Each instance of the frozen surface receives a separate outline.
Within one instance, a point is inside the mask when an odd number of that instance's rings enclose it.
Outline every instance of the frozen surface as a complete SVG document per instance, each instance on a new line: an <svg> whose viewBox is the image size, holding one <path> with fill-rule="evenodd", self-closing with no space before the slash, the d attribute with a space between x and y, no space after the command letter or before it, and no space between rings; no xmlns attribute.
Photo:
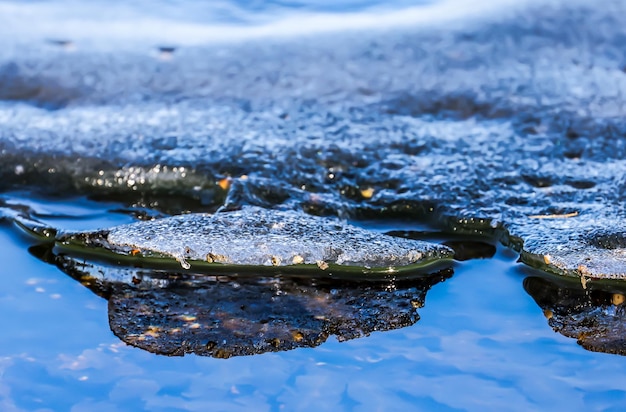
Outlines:
<svg viewBox="0 0 626 412"><path fill-rule="evenodd" d="M3 188L28 185L52 192L72 192L116 198L166 212L214 210L222 204L296 208L313 213L347 216L418 216L454 231L493 234L522 252L522 261L558 274L591 278L623 278L625 273L626 124L624 118L626 15L623 1L606 1L599 7L581 2L530 4L448 25L301 36L150 50L145 42L131 40L117 52L101 41L82 45L79 32L72 51L58 42L18 44L20 36L0 51L0 180ZM173 199L189 199L189 204L170 204Z"/></svg>
<svg viewBox="0 0 626 412"><path fill-rule="evenodd" d="M367 268L387 268L391 271L404 266L423 264L452 257L452 251L447 247L420 241L391 237L345 224L338 220L307 215L301 212L268 210L255 207L246 207L241 210L212 214L188 214L162 219L116 227L100 232L63 236L58 240L61 244L68 239L76 239L80 242L90 244L102 237L107 249L121 253L157 253L175 258L188 268L188 261L238 265L271 266L317 265L323 270L328 269L328 265L351 266Z"/></svg>

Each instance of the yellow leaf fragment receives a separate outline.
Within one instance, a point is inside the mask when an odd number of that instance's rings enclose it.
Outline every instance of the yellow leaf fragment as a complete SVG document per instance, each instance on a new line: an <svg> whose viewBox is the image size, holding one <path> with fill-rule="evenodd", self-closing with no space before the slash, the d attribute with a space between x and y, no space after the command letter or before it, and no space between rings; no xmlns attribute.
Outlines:
<svg viewBox="0 0 626 412"><path fill-rule="evenodd" d="M218 186L224 190L228 190L230 186L231 182L230 178L224 178L218 181Z"/></svg>
<svg viewBox="0 0 626 412"><path fill-rule="evenodd" d="M369 199L373 196L375 191L373 188L369 187L370 188L363 189L360 191L361 195L364 199Z"/></svg>
<svg viewBox="0 0 626 412"><path fill-rule="evenodd" d="M529 218L536 219L554 219L569 218L574 217L578 215L578 211L570 213L564 214L560 214L540 215L530 215Z"/></svg>

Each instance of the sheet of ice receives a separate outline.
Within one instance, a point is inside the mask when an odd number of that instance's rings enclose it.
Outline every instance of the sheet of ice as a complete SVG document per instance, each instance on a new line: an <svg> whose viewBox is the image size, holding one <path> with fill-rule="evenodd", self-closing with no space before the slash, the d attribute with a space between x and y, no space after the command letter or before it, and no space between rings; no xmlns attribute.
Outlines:
<svg viewBox="0 0 626 412"><path fill-rule="evenodd" d="M442 259L452 259L453 252L448 247L427 242L393 237L352 226L335 219L311 216L301 212L271 210L254 207L246 207L241 210L214 214L189 214L119 226L91 233L67 234L58 239L59 244L76 239L79 244L91 245L99 242L102 246L116 253L129 254L163 255L175 258L187 269L193 266L193 261L236 265L271 266L316 265L322 270L335 271L329 265L390 269L390 273L405 266L432 263Z"/></svg>
<svg viewBox="0 0 626 412"><path fill-rule="evenodd" d="M320 214L385 217L391 215L428 219L449 230L494 234L522 252L523 262L560 274L590 278L623 278L626 271L623 238L626 228L626 107L626 51L626 4L609 0L599 7L584 2L547 2L532 2L451 25L411 26L386 30L346 32L175 47L170 50L133 41L117 51L105 42L81 45L78 37L73 51L58 42L29 42L26 47L6 46L0 52L0 189L33 186L56 192L122 197L129 202L172 212L214 210L223 204L297 208ZM177 209L167 202L183 198L197 202Z"/></svg>

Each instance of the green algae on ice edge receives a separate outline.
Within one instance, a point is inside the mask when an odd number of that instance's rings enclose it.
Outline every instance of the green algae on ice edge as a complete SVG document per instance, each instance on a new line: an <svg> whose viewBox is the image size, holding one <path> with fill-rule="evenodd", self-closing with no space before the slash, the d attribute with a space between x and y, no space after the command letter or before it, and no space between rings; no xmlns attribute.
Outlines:
<svg viewBox="0 0 626 412"><path fill-rule="evenodd" d="M448 247L427 242L392 237L352 226L335 219L316 217L301 212L271 210L255 207L245 207L238 211L209 214L189 214L119 226L102 231L63 234L57 238L58 246L80 253L98 254L106 258L161 267L176 260L184 269L209 270L220 268L236 270L248 268L257 270L261 267L300 272L327 273L345 272L390 274L415 270L453 257L453 252Z"/></svg>

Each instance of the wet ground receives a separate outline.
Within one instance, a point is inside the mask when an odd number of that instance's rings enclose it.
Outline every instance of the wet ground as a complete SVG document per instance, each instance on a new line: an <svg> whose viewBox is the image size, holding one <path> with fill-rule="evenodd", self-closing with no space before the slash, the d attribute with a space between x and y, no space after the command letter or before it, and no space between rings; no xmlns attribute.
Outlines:
<svg viewBox="0 0 626 412"><path fill-rule="evenodd" d="M468 9L457 2L412 3L351 2L340 10L325 2L217 3L209 9L177 3L159 4L146 13L140 1L123 7L50 1L17 3L1 2L3 46L0 50L0 205L1 307L0 406L4 410L270 410L531 409L616 410L626 396L621 373L625 353L626 153L624 113L626 14L624 2L607 0L601 8L577 1L488 2ZM436 256L442 265L399 278L397 259ZM351 244L350 256L362 256L358 278L332 278L341 262L355 263L332 242ZM212 273L217 264L251 262L254 257L266 268ZM285 262L314 268L303 277L282 269ZM240 236L214 224L231 220L236 216ZM382 260L391 266L382 279L369 276ZM223 249L212 250L211 234L220 229ZM187 213L224 211L217 219ZM345 228L345 220L377 234ZM397 252L394 245L411 245L412 250ZM227 247L240 240L242 249ZM96 231L66 236L65 232ZM274 252L258 257L269 246Z"/></svg>

